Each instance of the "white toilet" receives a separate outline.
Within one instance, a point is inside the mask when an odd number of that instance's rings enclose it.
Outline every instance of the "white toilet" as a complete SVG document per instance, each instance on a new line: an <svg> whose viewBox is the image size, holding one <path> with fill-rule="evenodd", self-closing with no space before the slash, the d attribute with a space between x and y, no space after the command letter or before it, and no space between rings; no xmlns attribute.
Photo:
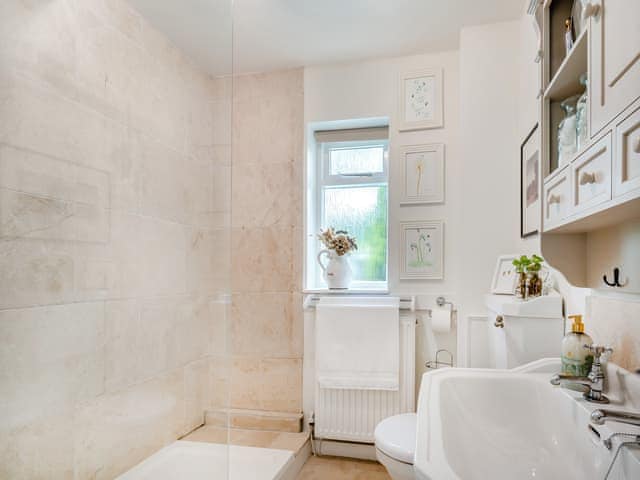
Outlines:
<svg viewBox="0 0 640 480"><path fill-rule="evenodd" d="M413 465L416 440L416 425L417 419L415 413L408 413L390 417L383 420L377 425L374 433L375 437L375 442L376 456L378 460L386 469L393 480L415 480Z"/></svg>

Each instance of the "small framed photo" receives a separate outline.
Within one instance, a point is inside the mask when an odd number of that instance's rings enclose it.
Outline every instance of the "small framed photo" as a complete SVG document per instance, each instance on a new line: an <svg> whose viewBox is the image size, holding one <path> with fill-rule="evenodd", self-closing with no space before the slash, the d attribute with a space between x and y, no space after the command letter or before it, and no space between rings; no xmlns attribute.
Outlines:
<svg viewBox="0 0 640 480"><path fill-rule="evenodd" d="M512 264L513 260L517 258L517 255L503 255L498 258L492 281L491 292L495 294L499 294L514 295L517 284L517 276L515 266Z"/></svg>
<svg viewBox="0 0 640 480"><path fill-rule="evenodd" d="M443 221L415 221L401 222L401 236L402 246L400 279L443 279L444 248Z"/></svg>
<svg viewBox="0 0 640 480"><path fill-rule="evenodd" d="M520 231L521 239L535 234L539 232L541 214L540 207L540 156L539 137L536 133L538 125L537 123L527 136L521 146L520 153L521 181L520 187L521 213Z"/></svg>
<svg viewBox="0 0 640 480"><path fill-rule="evenodd" d="M443 126L443 85L441 69L423 69L418 71L407 72L400 75L399 81L398 118L398 130L403 131L438 128Z"/></svg>
<svg viewBox="0 0 640 480"><path fill-rule="evenodd" d="M400 155L402 164L403 194L400 203L405 205L416 204L443 203L445 192L444 144L430 144L428 145L421 145L402 147Z"/></svg>

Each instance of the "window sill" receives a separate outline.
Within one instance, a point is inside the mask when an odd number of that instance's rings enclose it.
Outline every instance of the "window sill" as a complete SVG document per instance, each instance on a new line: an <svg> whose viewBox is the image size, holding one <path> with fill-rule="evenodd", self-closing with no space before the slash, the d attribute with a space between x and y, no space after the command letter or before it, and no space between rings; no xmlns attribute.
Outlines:
<svg viewBox="0 0 640 480"><path fill-rule="evenodd" d="M303 292L305 294L314 294L337 295L362 295L366 294L379 295L387 295L390 293L387 287L383 288L356 288L343 290L317 289L304 289Z"/></svg>

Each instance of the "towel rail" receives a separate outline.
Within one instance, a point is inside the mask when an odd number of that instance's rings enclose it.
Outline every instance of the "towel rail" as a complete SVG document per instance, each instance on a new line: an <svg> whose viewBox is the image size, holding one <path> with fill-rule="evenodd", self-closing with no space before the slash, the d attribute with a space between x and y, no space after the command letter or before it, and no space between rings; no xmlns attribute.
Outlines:
<svg viewBox="0 0 640 480"><path fill-rule="evenodd" d="M402 311L416 311L415 304L416 301L415 296L401 296L399 309ZM321 296L317 295L310 295L305 298L304 303L304 308L315 308L320 300ZM343 296L348 298L347 294Z"/></svg>

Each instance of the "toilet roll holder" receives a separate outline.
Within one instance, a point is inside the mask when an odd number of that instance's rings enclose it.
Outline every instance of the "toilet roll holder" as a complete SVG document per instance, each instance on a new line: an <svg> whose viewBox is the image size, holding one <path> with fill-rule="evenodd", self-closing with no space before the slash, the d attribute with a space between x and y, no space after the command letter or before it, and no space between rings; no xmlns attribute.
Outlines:
<svg viewBox="0 0 640 480"><path fill-rule="evenodd" d="M436 302L437 306L442 307L447 304L452 306L453 309L453 303L448 301L446 301L445 297L441 296L440 296L436 298Z"/></svg>

